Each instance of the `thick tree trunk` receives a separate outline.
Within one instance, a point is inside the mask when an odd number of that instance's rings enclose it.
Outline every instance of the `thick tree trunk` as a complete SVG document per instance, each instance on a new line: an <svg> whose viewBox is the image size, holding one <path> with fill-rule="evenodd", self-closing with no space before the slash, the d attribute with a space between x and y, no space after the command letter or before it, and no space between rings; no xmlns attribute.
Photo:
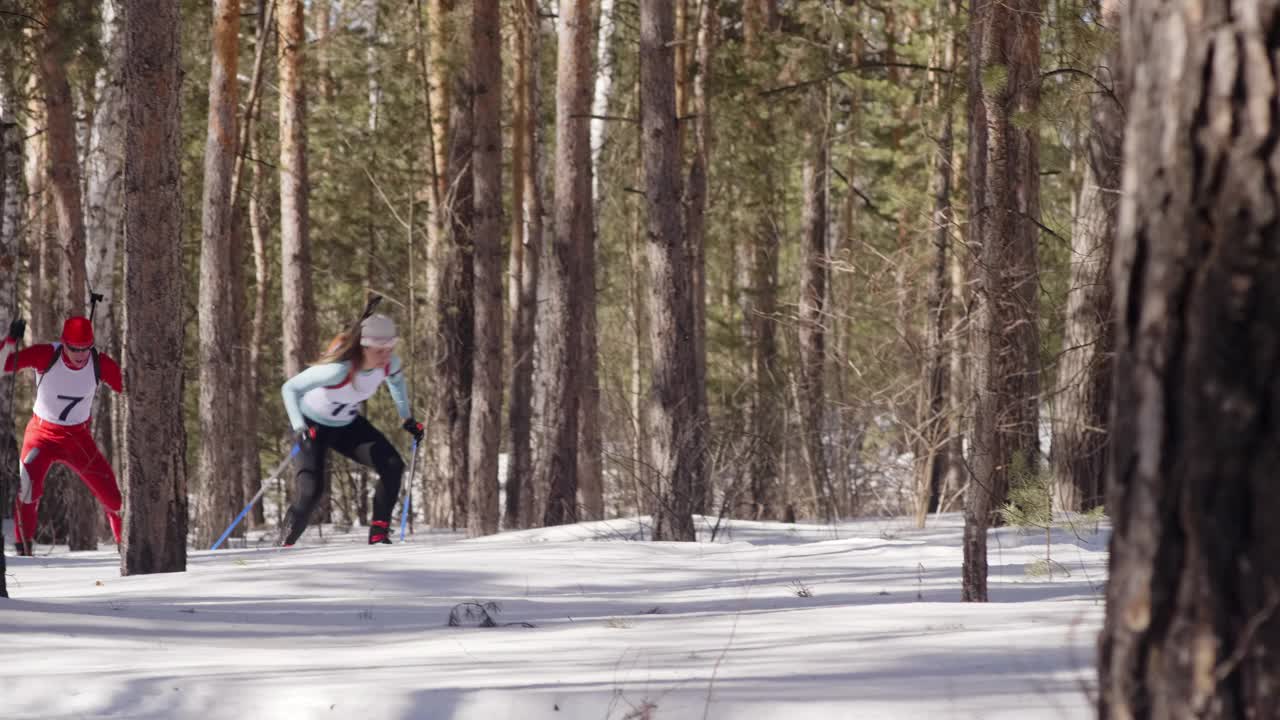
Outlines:
<svg viewBox="0 0 1280 720"><path fill-rule="evenodd" d="M133 0L126 14L126 133L125 200L126 280L124 380L127 396L125 407L125 482L127 486L121 570L124 575L186 570L187 498L183 393L182 253L180 147L180 19L177 5L167 0Z"/></svg>
<svg viewBox="0 0 1280 720"><path fill-rule="evenodd" d="M448 95L452 106L449 111L448 160L445 170L449 189L445 199L446 240L435 260L437 297L436 346L441 360L437 370L440 389L435 427L439 429L440 442L436 444L436 473L448 499L449 524L456 529L468 527L469 479L469 439L474 347L474 283L472 130L472 80L464 64L449 69L452 87Z"/></svg>
<svg viewBox="0 0 1280 720"><path fill-rule="evenodd" d="M823 440L823 422L825 398L824 375L826 364L826 301L830 263L827 251L829 137L826 124L826 92L821 91L812 103L813 119L823 121L810 138L812 155L806 160L804 171L804 260L799 307L799 335L802 366L800 374L799 410L803 431L801 446L818 517L832 523L836 518Z"/></svg>
<svg viewBox="0 0 1280 720"><path fill-rule="evenodd" d="M234 293L239 290L230 280L233 273L233 172L237 150L239 19L239 0L216 0L213 10L211 65L207 134L205 142L199 300L199 412L200 434L197 481L202 505L196 519L196 540L202 547L212 542L228 520L238 513L233 488L241 487L241 459L233 453L241 428L233 420L240 406L227 402L240 398L231 391L238 384L235 380L237 343L232 341L236 322Z"/></svg>
<svg viewBox="0 0 1280 720"><path fill-rule="evenodd" d="M1118 47L1108 52L1093 74L1110 87L1110 93L1094 92L1090 97L1091 122L1086 161L1072 237L1071 269L1062 352L1059 364L1051 453L1054 470L1056 505L1062 510L1089 510L1103 504L1104 483L1114 344L1109 271L1120 200L1121 160L1125 117L1118 99L1124 97L1120 51ZM1107 27L1118 26L1119 17L1112 7Z"/></svg>
<svg viewBox="0 0 1280 720"><path fill-rule="evenodd" d="M280 149L280 200L282 271L282 297L284 374L288 378L299 372L313 359L314 325L314 302L311 277L311 257L309 231L306 125L306 93L303 78L303 56L305 44L303 0L280 0L278 50Z"/></svg>
<svg viewBox="0 0 1280 720"><path fill-rule="evenodd" d="M472 52L475 89L473 100L474 131L472 157L474 180L475 332L474 379L471 397L470 464L472 472L468 516L468 535L472 537L497 533L499 524L498 471L502 404L503 341L502 213L501 60L500 16L497 0L475 0L472 21Z"/></svg>
<svg viewBox="0 0 1280 720"><path fill-rule="evenodd" d="M652 377L647 415L652 441L651 463L662 486L654 529L654 540L695 541L696 535L692 517L693 492L705 446L705 429L697 426L694 349L692 342L694 331L689 267L681 218L681 197L674 89L674 15L670 1L640 0L640 90L642 150L646 212L646 252L649 264L650 341L654 350Z"/></svg>
<svg viewBox="0 0 1280 720"><path fill-rule="evenodd" d="M540 75L537 62L541 32L536 0L521 0L515 25L517 42L515 150L513 154L513 226L510 269L511 337L512 350L509 433L510 461L508 468L505 524L507 528L524 527L529 521L529 514L521 509L532 494L533 462L531 444L535 326L536 322L543 223L540 174L542 155L540 125Z"/></svg>
<svg viewBox="0 0 1280 720"><path fill-rule="evenodd" d="M548 490L542 523L549 526L578 521L577 503L580 406L584 384L583 319L586 308L582 300L585 285L583 257L594 241L589 118L594 81L592 0L567 0L561 7L557 70L554 237L546 268L546 299L538 313L540 346L538 386L543 398L542 416L545 438L535 461L534 482Z"/></svg>
<svg viewBox="0 0 1280 720"><path fill-rule="evenodd" d="M963 598L968 601L987 601L987 533L994 512L1004 503L1012 477L1035 474L1038 464L1039 342L1037 326L1038 271L1036 250L1039 213L1039 168L1037 128L1016 118L1036 116L1039 94L1039 0L1004 2L977 0L971 4L971 94L970 139L971 243L980 250L985 295L977 329L980 398L974 436L973 477L966 495L963 582Z"/></svg>
<svg viewBox="0 0 1280 720"><path fill-rule="evenodd" d="M1265 718L1280 708L1280 625L1274 613L1280 601L1280 531L1274 469L1280 461L1280 422L1271 410L1280 374L1280 319L1273 307L1280 290L1280 269L1275 260L1275 221L1280 205L1276 179L1278 126L1271 110L1280 76L1270 60L1280 51L1280 19L1275 2L1255 4L1242 14L1217 3L1174 5L1145 1L1129 6L1123 30L1128 94L1119 221L1111 273L1115 291L1116 353L1107 507L1113 519L1106 615L1099 657L1099 718Z"/></svg>

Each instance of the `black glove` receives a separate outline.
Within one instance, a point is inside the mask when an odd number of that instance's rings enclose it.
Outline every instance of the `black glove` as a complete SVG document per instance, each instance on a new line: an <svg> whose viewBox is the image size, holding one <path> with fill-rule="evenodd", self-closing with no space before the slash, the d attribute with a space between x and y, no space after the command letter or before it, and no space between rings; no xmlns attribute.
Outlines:
<svg viewBox="0 0 1280 720"><path fill-rule="evenodd" d="M296 432L295 443L299 448L305 447L309 443L316 438L316 428L308 426L304 429Z"/></svg>
<svg viewBox="0 0 1280 720"><path fill-rule="evenodd" d="M20 343L25 333L26 325L26 321L20 317L11 322L9 326L8 337L11 338Z"/></svg>
<svg viewBox="0 0 1280 720"><path fill-rule="evenodd" d="M424 436L423 424L411 417L402 423L402 428L414 437L415 442L421 442Z"/></svg>

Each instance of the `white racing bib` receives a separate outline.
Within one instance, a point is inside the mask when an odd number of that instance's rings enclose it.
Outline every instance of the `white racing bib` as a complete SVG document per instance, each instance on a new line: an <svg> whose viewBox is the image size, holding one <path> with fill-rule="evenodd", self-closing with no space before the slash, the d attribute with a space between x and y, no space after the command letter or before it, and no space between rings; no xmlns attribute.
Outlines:
<svg viewBox="0 0 1280 720"><path fill-rule="evenodd" d="M79 370L73 370L67 366L59 348L54 346L58 355L53 365L44 374L37 374L37 387L33 413L43 420L56 424L69 426L84 423L90 419L93 401L98 382L91 359Z"/></svg>
<svg viewBox="0 0 1280 720"><path fill-rule="evenodd" d="M305 414L314 419L323 419L327 424L342 425L348 424L358 415L362 403L374 394L387 376L387 367L380 367L368 372L356 372L340 385L313 388L304 394L301 401Z"/></svg>

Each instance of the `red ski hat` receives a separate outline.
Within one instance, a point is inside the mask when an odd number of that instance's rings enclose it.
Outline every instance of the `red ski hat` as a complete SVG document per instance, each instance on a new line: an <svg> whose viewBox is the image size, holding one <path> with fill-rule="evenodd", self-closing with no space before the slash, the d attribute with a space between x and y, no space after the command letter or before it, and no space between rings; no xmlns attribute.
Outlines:
<svg viewBox="0 0 1280 720"><path fill-rule="evenodd" d="M92 325L88 318L81 316L75 316L67 319L64 323L61 340L64 344L76 347L87 347L94 345L94 337Z"/></svg>

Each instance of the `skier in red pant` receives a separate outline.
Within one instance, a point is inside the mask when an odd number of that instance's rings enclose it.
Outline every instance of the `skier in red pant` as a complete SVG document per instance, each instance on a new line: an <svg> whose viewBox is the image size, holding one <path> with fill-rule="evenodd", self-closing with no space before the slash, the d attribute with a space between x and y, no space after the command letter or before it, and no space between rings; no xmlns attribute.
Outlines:
<svg viewBox="0 0 1280 720"><path fill-rule="evenodd" d="M3 371L7 373L31 367L36 373L36 390L33 415L26 427L20 458L20 488L15 504L15 548L18 555L32 555L37 522L37 510L47 472L53 463L60 462L76 472L105 509L116 543L120 541L122 499L113 470L97 446L90 432L91 409L98 384L104 382L117 393L122 393L122 373L116 361L95 349L92 325L88 318L77 316L65 320L60 343L32 345L17 351L17 346L25 332L25 320L13 320L0 352Z"/></svg>

